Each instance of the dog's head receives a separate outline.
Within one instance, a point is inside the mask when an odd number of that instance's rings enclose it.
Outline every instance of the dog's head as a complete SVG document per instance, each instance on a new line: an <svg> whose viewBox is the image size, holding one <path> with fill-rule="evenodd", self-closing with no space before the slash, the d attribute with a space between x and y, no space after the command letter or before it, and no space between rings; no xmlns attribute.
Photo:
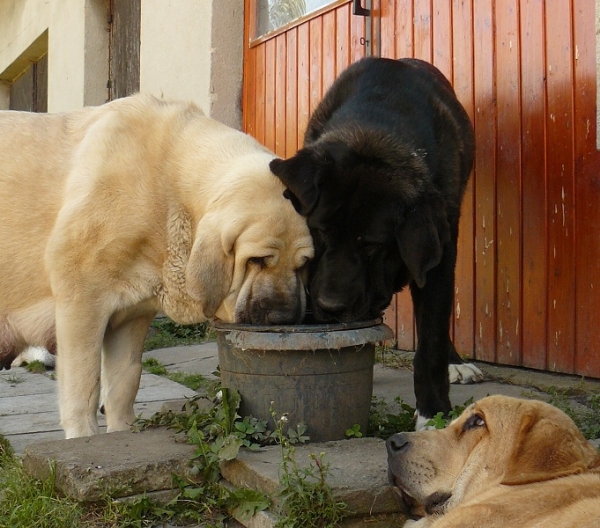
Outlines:
<svg viewBox="0 0 600 528"><path fill-rule="evenodd" d="M324 137L316 143L301 150L289 160L272 160L270 167L287 187L286 195L300 214L306 216L315 245L315 258L311 266L309 289L315 318L322 321L349 321L378 317L391 301L392 295L412 279L421 287L425 284L427 272L441 261L443 246L450 238L450 229L442 198L430 182L424 154L397 143L391 143L386 134L366 133L357 128L338 132L334 138Z"/></svg>
<svg viewBox="0 0 600 528"><path fill-rule="evenodd" d="M185 274L186 289L191 297L202 303L204 315L228 322L255 324L297 324L304 318L306 306L305 284L308 271L306 266L313 255L313 246L306 220L297 213L290 202L283 197L284 186L268 169L268 159L263 155L245 159L230 169L236 173L235 178L222 177L226 182L212 198L196 229L195 238Z"/></svg>
<svg viewBox="0 0 600 528"><path fill-rule="evenodd" d="M387 440L389 481L408 510L416 515L443 513L460 502L471 498L499 484L518 485L544 481L586 471L600 465L600 458L597 451L581 434L571 419L561 411L547 403L500 396L490 396L479 401L469 407L444 430L395 434Z"/></svg>

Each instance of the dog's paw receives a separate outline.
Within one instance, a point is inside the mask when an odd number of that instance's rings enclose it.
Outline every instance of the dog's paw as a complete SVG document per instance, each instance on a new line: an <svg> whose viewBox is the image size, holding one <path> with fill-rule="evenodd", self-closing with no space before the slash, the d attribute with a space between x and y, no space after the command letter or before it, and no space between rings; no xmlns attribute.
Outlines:
<svg viewBox="0 0 600 528"><path fill-rule="evenodd" d="M415 410L415 419L416 417L415 431L433 430L437 428L433 425L427 425L433 419L421 415Z"/></svg>
<svg viewBox="0 0 600 528"><path fill-rule="evenodd" d="M484 375L482 371L472 363L464 363L460 364L449 364L449 375L450 383L455 384L465 384L478 383L484 380Z"/></svg>
<svg viewBox="0 0 600 528"><path fill-rule="evenodd" d="M424 528L429 527L431 523L427 517L417 520L407 519L403 525L403 528Z"/></svg>
<svg viewBox="0 0 600 528"><path fill-rule="evenodd" d="M48 350L42 347L32 347L25 348L12 362L11 367L17 367L36 361L42 362L47 368L55 368L55 356L51 354Z"/></svg>

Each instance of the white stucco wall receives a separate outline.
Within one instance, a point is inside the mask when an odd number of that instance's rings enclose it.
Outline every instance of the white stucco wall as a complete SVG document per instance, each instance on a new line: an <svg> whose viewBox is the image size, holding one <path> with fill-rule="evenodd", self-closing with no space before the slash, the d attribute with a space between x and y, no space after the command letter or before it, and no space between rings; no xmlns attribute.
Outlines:
<svg viewBox="0 0 600 528"><path fill-rule="evenodd" d="M195 101L208 113L210 99L209 95L210 77L210 50L212 7L212 0L204 0L200 2L193 0L143 0L141 6L140 88L141 92L149 92L161 98L175 98Z"/></svg>
<svg viewBox="0 0 600 528"><path fill-rule="evenodd" d="M107 87L109 54L108 48L109 38L108 25L109 5L107 0L50 0L48 59L48 112L65 111L91 105L98 105L106 102L108 95Z"/></svg>
<svg viewBox="0 0 600 528"><path fill-rule="evenodd" d="M30 61L34 61L41 57L46 50L47 42L47 37L42 38L48 27L50 0L0 0L0 81L10 81L26 70Z"/></svg>
<svg viewBox="0 0 600 528"><path fill-rule="evenodd" d="M140 60L140 90L165 98L192 100L201 106L208 115L236 128L241 128L241 91L243 64L243 0L142 0ZM48 52L48 112L56 112L105 103L108 97L109 27L109 0L0 0L0 109L9 107L9 85L32 63Z"/></svg>
<svg viewBox="0 0 600 528"><path fill-rule="evenodd" d="M141 18L140 78L140 91L152 93L160 98L174 98L194 101L202 107L206 114L236 128L241 128L241 89L243 62L243 0L143 0Z"/></svg>
<svg viewBox="0 0 600 528"><path fill-rule="evenodd" d="M31 63L48 52L48 112L64 111L88 105L97 105L106 101L108 93L106 85L108 77L108 15L109 4L107 0L0 0L0 82L4 83L0 91L0 108L8 108L8 84L24 72Z"/></svg>

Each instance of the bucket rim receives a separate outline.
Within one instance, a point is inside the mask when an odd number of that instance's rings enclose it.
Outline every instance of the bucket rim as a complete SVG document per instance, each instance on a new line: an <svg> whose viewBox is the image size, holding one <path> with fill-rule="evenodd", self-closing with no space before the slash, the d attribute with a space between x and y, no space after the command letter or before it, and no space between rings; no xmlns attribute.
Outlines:
<svg viewBox="0 0 600 528"><path fill-rule="evenodd" d="M233 323L228 323L217 321L211 324L217 331L236 331L283 334L332 332L368 328L382 324L382 317L370 320L342 323L308 324L286 325L260 325Z"/></svg>

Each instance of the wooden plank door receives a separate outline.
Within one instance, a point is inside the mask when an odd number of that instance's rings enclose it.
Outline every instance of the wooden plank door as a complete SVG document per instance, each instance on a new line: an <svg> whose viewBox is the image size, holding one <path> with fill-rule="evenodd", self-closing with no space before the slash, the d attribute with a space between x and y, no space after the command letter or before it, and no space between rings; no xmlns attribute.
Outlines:
<svg viewBox="0 0 600 528"><path fill-rule="evenodd" d="M352 3L348 0L330 2L322 8L273 32L256 37L258 3L254 0L245 0L247 46L244 53L243 120L244 129L281 157L291 157L301 145L309 117L335 78L347 67L366 53L365 32L366 18L352 15Z"/></svg>
<svg viewBox="0 0 600 528"><path fill-rule="evenodd" d="M110 0L110 20L111 24L109 52L109 100L125 97L138 92L140 88L140 50L141 28L141 0Z"/></svg>
<svg viewBox="0 0 600 528"><path fill-rule="evenodd" d="M474 171L463 202L460 228L452 334L459 353L486 361L600 378L600 293L600 235L600 154L596 147L596 75L594 3L555 0L372 0L372 53L391 58L416 57L433 63L447 76L474 124L477 145ZM341 0L282 30L249 42L246 50L243 104L245 129L281 156L291 156L300 145L308 117L333 79L350 63L365 54L365 20L351 15L351 2ZM416 346L410 296L407 291L398 294L386 314L386 321L395 329L399 348L412 349ZM246 0L247 13L256 4Z"/></svg>

